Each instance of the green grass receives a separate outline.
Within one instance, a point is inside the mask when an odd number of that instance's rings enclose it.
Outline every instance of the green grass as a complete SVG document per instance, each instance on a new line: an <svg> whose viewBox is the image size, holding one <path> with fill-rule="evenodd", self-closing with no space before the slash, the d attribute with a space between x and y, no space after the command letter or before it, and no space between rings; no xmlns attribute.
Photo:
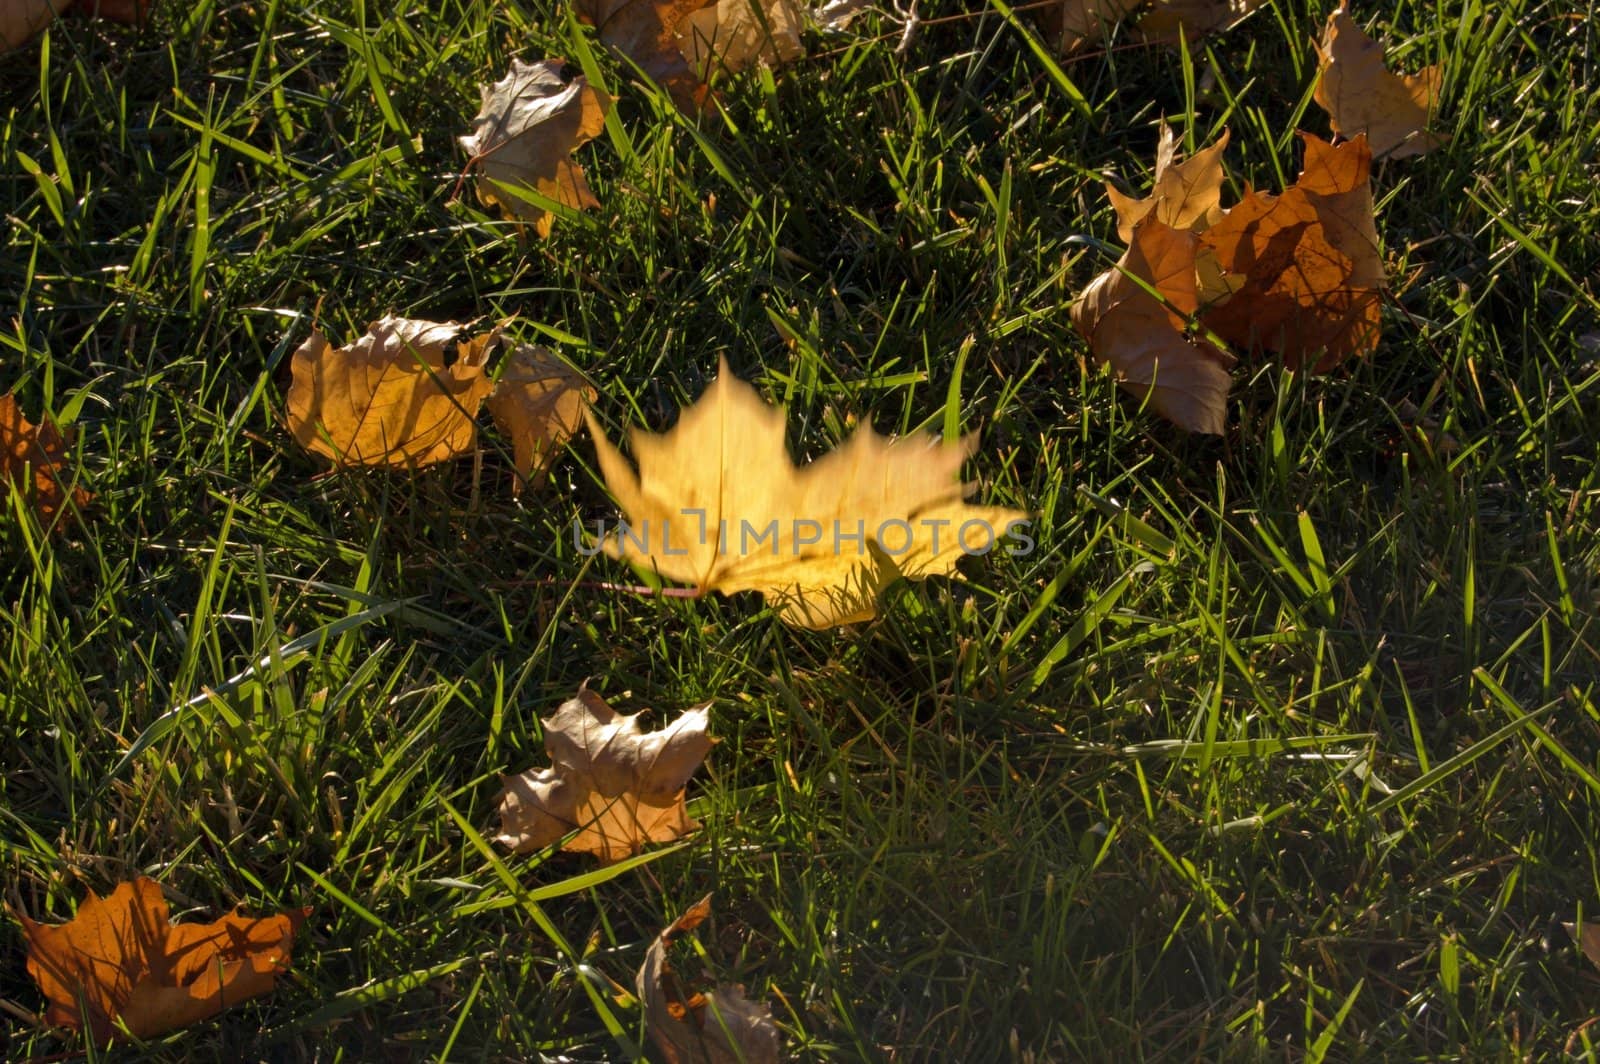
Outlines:
<svg viewBox="0 0 1600 1064"><path fill-rule="evenodd" d="M1444 149L1375 173L1394 289L1377 355L1321 379L1242 367L1223 439L1186 436L1140 410L1089 365L1066 312L1075 293L1116 256L1103 174L1143 186L1163 114L1197 147L1229 125L1232 194L1293 179L1296 127L1327 132L1310 96L1322 7L1280 1L1187 58L1129 41L1050 69L997 10L940 6L903 56L890 20L810 43L811 59L727 86L727 116L692 126L593 48L619 106L609 133L578 153L604 207L533 245L453 191L477 91L516 55L582 57L574 29L554 7L496 3L163 5L145 32L72 19L2 60L0 386L77 427L76 464L97 499L80 524L50 538L13 503L0 519L0 872L9 900L61 920L84 893L141 872L161 878L179 915L312 904L290 976L273 995L150 1044L128 1059L628 1059L646 1043L630 986L652 935L707 890L718 911L680 967L743 983L772 1006L794 1060L1490 1059L1592 1053L1600 979L1558 927L1600 906L1600 473L1600 10L1583 2L1397 3L1376 30L1396 66L1445 63ZM953 386L984 500L1034 511L1036 552L964 562L964 579L895 586L874 624L825 634L786 629L755 597L660 600L595 589L630 574L574 550L569 525L614 514L581 438L542 490L514 500L508 448L489 430L483 456L411 474L325 473L280 426L288 360L318 311L338 342L388 311L439 319L516 316L515 337L549 341L599 383L606 425L667 425L713 376L719 355L789 411L795 454L819 456L868 415L883 430L944 429ZM689 789L700 833L614 875L574 856L508 857L489 848L497 774L544 762L538 721L585 679L621 709L662 717L709 698L719 743ZM11 1060L71 1048L22 1019L43 1004L25 973L20 928L0 922L0 1025ZM1415 428L1425 418L1458 444L1446 454Z"/></svg>

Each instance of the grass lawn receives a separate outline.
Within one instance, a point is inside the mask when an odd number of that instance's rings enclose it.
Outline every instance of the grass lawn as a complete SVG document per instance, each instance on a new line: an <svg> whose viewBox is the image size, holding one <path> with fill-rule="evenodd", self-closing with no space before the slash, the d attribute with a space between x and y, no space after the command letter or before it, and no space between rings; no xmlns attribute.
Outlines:
<svg viewBox="0 0 1600 1064"><path fill-rule="evenodd" d="M85 894L142 873L161 879L177 916L314 905L276 992L117 1059L618 1060L648 1052L632 979L655 932L709 890L717 914L675 961L769 1002L794 1060L1500 1059L1592 1054L1600 977L1561 928L1600 904L1600 7L1529 0L1360 6L1398 69L1443 62L1442 149L1373 171L1392 287L1376 355L1315 378L1256 361L1236 370L1226 437L1186 435L1140 408L1090 364L1067 307L1120 250L1104 176L1143 192L1162 115L1196 148L1231 129L1229 197L1293 180L1300 129L1329 132L1311 97L1324 4L1279 0L1188 55L1138 45L1130 34L1062 66L1078 102L1005 17L980 4L933 6L908 50L887 16L808 40L809 58L726 86L726 116L689 122L592 42L618 121L577 155L602 205L531 244L457 188L460 133L513 56L582 58L581 32L553 2L223 3L161 4L145 31L72 18L1 61L0 389L76 428L74 462L95 502L54 536L11 501L0 518L0 888L36 918L64 920ZM512 336L550 344L602 388L595 412L611 432L668 425L714 376L720 355L788 413L795 456L823 455L869 415L880 429L978 432L978 500L1032 511L1036 551L964 560L963 577L895 585L876 622L823 633L786 628L757 596L661 599L602 588L637 575L574 548L572 522L614 517L587 437L576 438L544 489L515 498L509 446L488 427L481 456L410 473L328 472L281 427L289 357L317 320L341 344L389 312L439 320L513 317ZM571 854L512 857L490 845L499 774L546 763L539 721L586 680L620 709L659 722L707 699L718 744L688 788L699 833L620 871ZM20 926L0 920L0 1035L7 1059L49 1058L75 1046L27 1022L44 1004L26 973Z"/></svg>

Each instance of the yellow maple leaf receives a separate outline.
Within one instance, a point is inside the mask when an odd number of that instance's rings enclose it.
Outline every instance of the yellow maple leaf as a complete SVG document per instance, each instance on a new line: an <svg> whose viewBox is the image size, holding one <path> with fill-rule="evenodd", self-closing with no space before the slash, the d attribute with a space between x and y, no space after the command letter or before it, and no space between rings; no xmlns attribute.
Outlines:
<svg viewBox="0 0 1600 1064"><path fill-rule="evenodd" d="M348 347L333 349L319 329L314 331L292 357L293 381L286 400L286 424L302 446L341 465L423 466L469 452L476 442L475 416L494 384L484 365L499 336L499 328L458 344L452 361L450 351L463 329L460 325L387 316L369 326L369 332Z"/></svg>
<svg viewBox="0 0 1600 1064"><path fill-rule="evenodd" d="M1429 115L1437 101L1442 80L1442 68L1435 64L1414 75L1397 76L1386 69L1383 48L1365 34L1343 6L1330 17L1321 43L1317 46L1321 71L1313 99L1329 113L1333 131L1340 136L1352 138L1364 132L1374 157L1395 159L1423 154L1442 144L1446 138L1424 131Z"/></svg>
<svg viewBox="0 0 1600 1064"><path fill-rule="evenodd" d="M602 472L627 521L603 542L607 553L706 592L760 591L788 623L817 630L876 617L878 592L896 577L920 578L950 573L964 554L988 554L1005 534L1028 524L1022 511L965 504L971 487L960 482L960 466L975 448L976 438L948 444L923 436L888 439L866 425L830 454L797 469L785 445L785 411L763 402L753 387L732 376L724 359L717 379L668 433L632 432L637 473L591 420Z"/></svg>
<svg viewBox="0 0 1600 1064"><path fill-rule="evenodd" d="M512 441L517 474L516 493L526 484L535 488L541 487L559 446L582 426L582 414L596 393L581 377L541 346L524 344L511 351L506 366L487 405L498 426Z"/></svg>
<svg viewBox="0 0 1600 1064"><path fill-rule="evenodd" d="M1139 199L1124 195L1108 182L1106 189L1118 216L1118 234L1125 243L1131 241L1134 225L1151 215L1171 228L1200 232L1222 217L1221 192L1226 173L1222 163L1222 154L1229 141L1229 131L1225 128L1215 144L1194 154L1182 163L1176 163L1176 137L1171 127L1163 122L1158 145L1153 188L1149 196Z"/></svg>

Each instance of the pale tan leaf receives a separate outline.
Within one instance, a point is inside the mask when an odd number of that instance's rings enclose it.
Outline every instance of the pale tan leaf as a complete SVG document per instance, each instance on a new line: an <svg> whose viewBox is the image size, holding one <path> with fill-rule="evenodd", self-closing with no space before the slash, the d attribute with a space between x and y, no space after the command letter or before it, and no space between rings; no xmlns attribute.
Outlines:
<svg viewBox="0 0 1600 1064"><path fill-rule="evenodd" d="M161 888L153 879L142 877L118 885L104 900L91 891L73 919L61 925L41 925L18 912L28 949L28 970L49 1002L45 1018L49 1024L77 1028L87 1027L96 1041L131 1036L142 1039L204 1020L237 1003L268 992L289 966L293 938L311 909L294 910L256 920L232 913L212 923L171 925Z"/></svg>
<svg viewBox="0 0 1600 1064"><path fill-rule="evenodd" d="M1366 35L1343 6L1330 17L1318 51L1321 64L1314 100L1329 113L1333 132L1348 139L1364 132L1375 157L1395 159L1423 154L1444 143L1444 137L1426 131L1428 119L1437 102L1442 81L1442 68L1435 64L1414 75L1397 76L1387 71L1382 47Z"/></svg>
<svg viewBox="0 0 1600 1064"><path fill-rule="evenodd" d="M541 196L578 210L600 206L579 165L570 158L572 152L601 132L612 99L581 76L564 77L565 61L558 58L529 64L514 58L506 76L492 86L482 86L482 104L473 121L473 132L458 139L471 157L469 166L478 172L477 191L483 203L499 207L506 216L531 224L540 237L548 237L554 217L547 209L516 193L518 188L530 188Z"/></svg>
<svg viewBox="0 0 1600 1064"><path fill-rule="evenodd" d="M681 45L685 20L694 12L716 4L719 0L576 0L575 9L582 20L596 27L600 41L614 51L632 61L656 84L667 91L682 110L693 112L703 107L709 97L705 83L694 73Z"/></svg>
<svg viewBox="0 0 1600 1064"><path fill-rule="evenodd" d="M468 453L476 443L476 413L494 386L484 367L490 351L499 339L499 328L458 344L453 361L449 355L462 330L462 325L390 317L370 324L368 333L346 348L334 349L317 329L292 357L293 382L287 397L287 426L302 446L341 465L422 466Z"/></svg>
<svg viewBox="0 0 1600 1064"><path fill-rule="evenodd" d="M668 947L679 938L690 933L711 915L711 899L709 894L683 914L654 940L636 977L636 991L644 1009L647 1030L667 1064L775 1064L780 1058L779 1033L768 1006L747 999L741 986L719 986L702 994L686 995L673 989L677 981L666 955Z"/></svg>
<svg viewBox="0 0 1600 1064"><path fill-rule="evenodd" d="M637 716L621 716L598 695L584 687L542 723L551 767L502 778L503 790L498 799L502 830L495 840L519 853L544 848L577 831L564 850L593 853L608 864L628 857L649 842L672 841L700 826L687 813L684 797L686 782L712 747L708 735L709 703L688 710L658 732L641 733Z"/></svg>
<svg viewBox="0 0 1600 1064"><path fill-rule="evenodd" d="M1175 164L1176 137L1171 127L1163 122L1158 146L1153 189L1148 197L1137 199L1124 195L1108 182L1106 190L1118 215L1118 234L1125 243L1131 241L1134 226L1146 217L1153 217L1172 228L1200 232L1222 216L1221 191L1226 176L1221 156L1229 141L1229 131L1225 128L1215 144L1196 153L1182 163Z"/></svg>
<svg viewBox="0 0 1600 1064"><path fill-rule="evenodd" d="M1115 266L1092 281L1072 307L1073 324L1088 341L1096 361L1111 366L1121 387L1148 402L1155 411L1189 431L1216 434L1224 432L1232 356L1201 339L1188 336L1186 317L1197 311L1196 266L1197 234L1167 226L1157 218L1147 218L1135 226L1129 248Z"/></svg>
<svg viewBox="0 0 1600 1064"><path fill-rule="evenodd" d="M516 489L519 493L524 484L540 488L561 445L583 425L583 412L596 393L583 378L541 346L523 344L512 351L487 405L498 426L512 440L518 477Z"/></svg>
<svg viewBox="0 0 1600 1064"><path fill-rule="evenodd" d="M949 574L964 553L986 553L1024 514L1015 510L967 505L959 470L977 442L943 443L929 437L886 438L864 425L835 452L797 469L786 451L784 409L766 405L753 388L733 376L724 361L717 379L667 434L632 433L637 473L592 423L602 474L625 515L627 532L605 540L606 553L707 592L761 591L787 623L812 628L832 627L876 617L878 592L894 578Z"/></svg>
<svg viewBox="0 0 1600 1064"><path fill-rule="evenodd" d="M1600 968L1600 923L1585 921L1580 924L1565 922L1561 925L1578 944L1585 957L1596 966Z"/></svg>
<svg viewBox="0 0 1600 1064"><path fill-rule="evenodd" d="M679 23L678 44L690 67L702 81L709 81L716 72L734 73L758 65L773 67L794 61L805 54L800 38L801 13L793 0L718 0L691 13Z"/></svg>

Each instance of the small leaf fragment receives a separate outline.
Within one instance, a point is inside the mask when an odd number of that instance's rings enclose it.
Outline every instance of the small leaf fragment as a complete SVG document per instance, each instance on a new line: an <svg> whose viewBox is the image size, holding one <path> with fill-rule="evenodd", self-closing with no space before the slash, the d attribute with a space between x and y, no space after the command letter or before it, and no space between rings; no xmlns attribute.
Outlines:
<svg viewBox="0 0 1600 1064"><path fill-rule="evenodd" d="M142 877L120 884L103 900L91 891L72 920L58 925L41 924L14 912L24 931L28 952L27 969L49 1002L45 1016L47 1023L78 1029L87 1026L96 1041L131 1036L142 1039L207 1019L228 1007L270 991L289 965L294 936L311 910L290 910L270 917L248 918L232 913L210 924L170 924L160 885L152 879Z"/></svg>
<svg viewBox="0 0 1600 1064"><path fill-rule="evenodd" d="M1130 13L1139 7L1144 0L1059 0L1037 9L1034 16L1040 26L1045 42L1061 54L1066 55L1098 42Z"/></svg>
<svg viewBox="0 0 1600 1064"><path fill-rule="evenodd" d="M301 446L340 465L425 466L470 452L476 443L476 415L494 385L484 366L501 333L499 328L458 343L462 325L388 316L370 325L367 333L348 347L334 349L317 328L292 357L293 381L286 400L286 424Z"/></svg>
<svg viewBox="0 0 1600 1064"><path fill-rule="evenodd" d="M1097 362L1111 366L1121 387L1142 399L1147 395L1153 409L1179 426L1193 432L1221 434L1225 428L1232 356L1202 338L1188 336L1187 317L1197 312L1196 261L1198 235L1171 227L1149 216L1135 226L1129 248L1113 268L1098 276L1082 293L1072 308L1072 322L1087 341Z"/></svg>
<svg viewBox="0 0 1600 1064"><path fill-rule="evenodd" d="M502 828L495 841L520 853L542 849L577 831L562 849L593 854L610 864L638 852L646 843L672 841L700 827L686 810L685 790L688 779L702 762L714 742L708 735L709 703L689 709L665 728L649 733L640 732L638 715L620 715L597 694L584 687L542 723L551 766L503 778L498 804Z"/></svg>
<svg viewBox="0 0 1600 1064"><path fill-rule="evenodd" d="M687 998L668 989L677 982L665 952L673 942L697 928L711 914L711 895L705 896L655 938L636 977L636 990L644 1009L647 1030L667 1064L775 1064L779 1059L779 1033L768 1006L747 999L741 986L722 986Z"/></svg>
<svg viewBox="0 0 1600 1064"><path fill-rule="evenodd" d="M1317 46L1321 73L1314 92L1314 100L1329 114L1334 133L1350 139L1364 132L1374 157L1396 159L1420 155L1443 144L1447 138L1426 131L1428 119L1438 100L1443 72L1437 63L1415 74L1398 76L1386 70L1383 48L1364 33L1343 5L1329 19L1322 41Z"/></svg>
<svg viewBox="0 0 1600 1064"><path fill-rule="evenodd" d="M1174 44L1182 35L1192 40L1232 29L1262 4L1265 0L1153 0L1150 9L1139 19L1138 28L1145 40Z"/></svg>
<svg viewBox="0 0 1600 1064"><path fill-rule="evenodd" d="M73 477L66 460L69 442L46 413L37 426L27 421L14 394L0 395L0 483L10 492L19 493L34 510L42 525L49 527L61 510L69 505L81 511L93 497L86 489L72 486Z"/></svg>
<svg viewBox="0 0 1600 1064"><path fill-rule="evenodd" d="M520 492L524 486L541 487L560 446L583 426L583 413L596 394L581 377L541 346L522 344L511 353L487 406L499 427L512 441L518 479L515 491Z"/></svg>
<svg viewBox="0 0 1600 1064"><path fill-rule="evenodd" d="M518 188L530 188L541 196L577 210L600 207L581 166L570 158L573 151L600 133L612 99L581 76L563 77L566 61L557 57L532 64L514 58L507 74L492 86L483 86L481 108L473 120L473 132L458 138L471 157L469 167L477 171L478 197L487 205L499 207L507 217L531 224L542 239L550 234L554 216L542 206L515 193Z"/></svg>

